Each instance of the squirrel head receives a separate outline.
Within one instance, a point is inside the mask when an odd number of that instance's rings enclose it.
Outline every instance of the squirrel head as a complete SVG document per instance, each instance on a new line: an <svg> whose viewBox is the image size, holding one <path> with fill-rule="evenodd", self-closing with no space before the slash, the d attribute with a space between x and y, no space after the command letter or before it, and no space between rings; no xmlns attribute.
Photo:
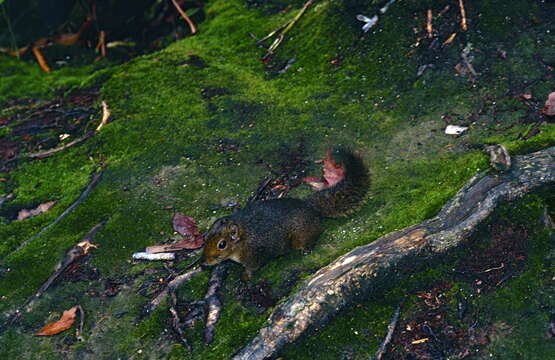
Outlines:
<svg viewBox="0 0 555 360"><path fill-rule="evenodd" d="M212 226L205 236L205 242L202 257L202 263L206 265L215 265L227 259L233 259L238 256L239 249L238 245L242 237L241 227L234 221L228 217L224 217L217 220Z"/></svg>

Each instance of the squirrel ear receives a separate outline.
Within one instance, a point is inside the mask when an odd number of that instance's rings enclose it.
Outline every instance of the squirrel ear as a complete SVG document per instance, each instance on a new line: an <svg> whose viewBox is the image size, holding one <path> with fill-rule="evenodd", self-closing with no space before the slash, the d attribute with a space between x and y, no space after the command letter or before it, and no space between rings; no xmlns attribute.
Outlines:
<svg viewBox="0 0 555 360"><path fill-rule="evenodd" d="M230 237L232 241L236 242L241 239L240 238L239 233L239 229L238 225L234 224L230 224L229 228L230 230Z"/></svg>

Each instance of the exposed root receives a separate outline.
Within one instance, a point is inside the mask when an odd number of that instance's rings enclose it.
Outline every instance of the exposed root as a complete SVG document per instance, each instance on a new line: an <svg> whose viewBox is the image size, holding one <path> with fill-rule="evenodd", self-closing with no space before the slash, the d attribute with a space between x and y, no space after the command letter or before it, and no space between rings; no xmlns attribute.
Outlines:
<svg viewBox="0 0 555 360"><path fill-rule="evenodd" d="M422 267L435 257L443 256L451 250L465 243L477 228L495 209L499 204L516 200L540 186L555 184L555 146L532 154L514 157L511 169L503 173L481 173L471 178L441 210L438 215L421 223L390 233L368 244L354 249L318 271L303 283L295 294L275 308L269 320L269 325L261 329L254 339L236 354L233 359L253 360L274 357L285 344L294 342L310 328L316 327L321 328L335 315L358 297L370 294L386 286L401 275L400 269L406 270L408 262L413 272Z"/></svg>

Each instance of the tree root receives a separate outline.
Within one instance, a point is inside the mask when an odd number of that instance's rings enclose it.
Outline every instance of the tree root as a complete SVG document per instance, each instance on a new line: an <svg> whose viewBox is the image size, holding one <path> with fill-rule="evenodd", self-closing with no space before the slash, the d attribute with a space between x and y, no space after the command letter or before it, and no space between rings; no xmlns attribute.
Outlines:
<svg viewBox="0 0 555 360"><path fill-rule="evenodd" d="M211 343L213 339L215 331L215 326L220 316L222 308L221 303L218 297L218 291L227 276L227 272L228 264L222 264L215 267L212 272L207 292L205 296L205 301L208 308L207 313L207 317L204 336L205 342L207 344Z"/></svg>
<svg viewBox="0 0 555 360"><path fill-rule="evenodd" d="M438 215L421 223L388 234L366 245L356 248L315 273L288 300L277 307L270 317L268 325L260 330L253 340L236 354L233 359L251 360L262 359L275 356L284 345L295 341L310 328L321 327L341 310L351 303L357 297L374 293L384 285L399 277L399 270L405 268L417 269L419 264L425 264L426 260L438 257L464 243L476 229L480 223L486 219L500 203L514 201L538 187L555 183L555 146L542 151L522 156L516 156L510 170L504 173L489 173L483 172L471 178L441 210Z"/></svg>

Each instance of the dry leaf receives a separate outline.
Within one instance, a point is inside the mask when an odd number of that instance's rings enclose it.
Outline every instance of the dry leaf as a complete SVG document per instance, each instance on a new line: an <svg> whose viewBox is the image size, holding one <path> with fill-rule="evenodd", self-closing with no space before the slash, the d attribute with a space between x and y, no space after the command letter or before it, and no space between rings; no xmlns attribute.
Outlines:
<svg viewBox="0 0 555 360"><path fill-rule="evenodd" d="M328 150L326 158L322 161L323 165L323 177L319 179L320 178L314 177L306 177L302 180L315 190L319 191L333 186L340 182L344 177L345 169L339 165L333 160L332 153Z"/></svg>
<svg viewBox="0 0 555 360"><path fill-rule="evenodd" d="M47 211L54 206L56 202L54 201L49 201L47 202L39 204L35 209L28 210L30 209L23 209L19 211L18 215L17 220L22 220L38 215Z"/></svg>
<svg viewBox="0 0 555 360"><path fill-rule="evenodd" d="M64 311L61 317L58 321L52 322L43 327L40 331L35 334L37 336L49 336L57 334L68 329L72 326L74 322L76 317L76 312L79 306L75 306L70 309L65 311Z"/></svg>
<svg viewBox="0 0 555 360"><path fill-rule="evenodd" d="M542 110L542 113L548 116L555 116L555 92L553 92L548 95L548 98Z"/></svg>
<svg viewBox="0 0 555 360"><path fill-rule="evenodd" d="M77 244L77 246L81 247L83 250L83 256L88 254L89 250L92 248L97 248L99 247L94 244L92 244L88 239Z"/></svg>
<svg viewBox="0 0 555 360"><path fill-rule="evenodd" d="M100 131L103 126L107 124L111 114L105 101L102 101L102 107L103 113L102 118L100 123L97 127L95 131L97 132Z"/></svg>
<svg viewBox="0 0 555 360"><path fill-rule="evenodd" d="M203 246L204 236L197 227L194 218L184 215L180 213L176 213L172 219L172 223L174 230L183 236L183 239L175 243L150 246L146 248L146 252L151 254L158 253L178 251L186 249L196 249Z"/></svg>
<svg viewBox="0 0 555 360"><path fill-rule="evenodd" d="M175 231L184 236L184 240L172 245L180 247L184 249L193 249L200 248L203 244L203 239L204 237L196 225L196 221L191 217L178 213L176 213L172 220L173 227Z"/></svg>

